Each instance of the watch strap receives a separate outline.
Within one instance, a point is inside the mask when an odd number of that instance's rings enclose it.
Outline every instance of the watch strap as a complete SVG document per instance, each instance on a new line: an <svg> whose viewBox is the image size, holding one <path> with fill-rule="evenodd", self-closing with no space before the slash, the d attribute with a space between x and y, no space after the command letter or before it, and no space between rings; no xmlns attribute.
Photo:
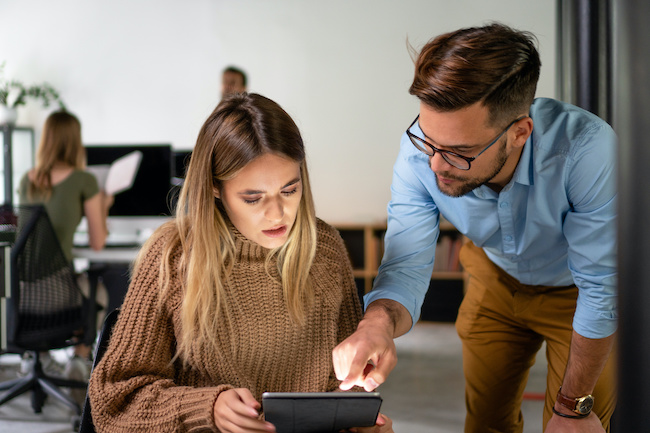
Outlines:
<svg viewBox="0 0 650 433"><path fill-rule="evenodd" d="M586 417L590 414L589 413L583 414L570 415L560 412L555 409L555 407L552 407L552 412L557 415L565 418L576 419L581 419Z"/></svg>
<svg viewBox="0 0 650 433"><path fill-rule="evenodd" d="M561 388L560 388L557 393L556 400L559 404L572 411L573 412L575 412L576 408L577 401L575 398L571 398L563 394L562 395Z"/></svg>
<svg viewBox="0 0 650 433"><path fill-rule="evenodd" d="M578 402L586 398L590 398L593 402L593 397L590 395L582 397L572 398L565 395L561 392L562 388L560 387L557 394L556 399L557 402L564 407L581 416L587 416L591 411L591 406L586 413L582 412L578 407Z"/></svg>

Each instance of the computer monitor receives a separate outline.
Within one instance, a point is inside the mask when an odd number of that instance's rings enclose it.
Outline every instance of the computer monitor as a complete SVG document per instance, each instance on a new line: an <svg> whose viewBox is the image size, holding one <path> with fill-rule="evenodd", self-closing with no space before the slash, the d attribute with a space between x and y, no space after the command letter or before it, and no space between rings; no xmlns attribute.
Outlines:
<svg viewBox="0 0 650 433"><path fill-rule="evenodd" d="M108 145L104 144L98 145L89 145L85 146L88 166L97 165L109 165L117 159L134 151L141 151L142 157L132 187L115 195L113 204L109 211L109 217L123 217L166 216L171 215L169 204L169 196L171 184L173 159L171 145L164 144Z"/></svg>
<svg viewBox="0 0 650 433"><path fill-rule="evenodd" d="M192 150L176 150L173 152L174 160L174 168L173 177L180 179L184 179L186 174L187 169L189 165Z"/></svg>

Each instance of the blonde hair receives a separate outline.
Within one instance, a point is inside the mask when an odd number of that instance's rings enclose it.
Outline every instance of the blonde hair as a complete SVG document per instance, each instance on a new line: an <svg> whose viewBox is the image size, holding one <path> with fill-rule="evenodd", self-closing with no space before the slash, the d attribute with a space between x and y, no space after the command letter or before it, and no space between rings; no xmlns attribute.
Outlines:
<svg viewBox="0 0 650 433"><path fill-rule="evenodd" d="M26 194L31 198L37 195L47 200L52 193L52 170L56 164L61 163L82 171L86 165L86 154L81 141L81 124L75 116L64 110L51 113L45 122L36 154L36 165L34 169L34 180L30 184Z"/></svg>
<svg viewBox="0 0 650 433"><path fill-rule="evenodd" d="M316 221L303 144L298 128L288 114L276 103L260 95L243 93L230 96L222 100L201 128L189 165L176 208L176 217L165 229L172 239L163 248L160 273L163 292L169 289L173 253L180 244L181 252L179 272L184 289L181 313L182 338L178 343L178 356L188 353L191 343L198 342L216 347L216 328L220 322L230 323L225 292L235 258L235 237L228 224L225 211L213 192L221 190L223 181L233 178L244 167L256 158L267 153L282 155L300 163L303 191L295 222L285 244L271 251L266 260L267 268L276 259L288 310L295 323L304 324L305 307L314 300L309 274L316 250Z"/></svg>
<svg viewBox="0 0 650 433"><path fill-rule="evenodd" d="M61 110L49 115L44 125L36 156L36 164L34 168L34 179L28 190L28 197L38 195L47 199L52 193L51 172L54 166L61 163L76 169L85 169L85 151L82 144L81 135L81 124L75 116L67 111Z"/></svg>

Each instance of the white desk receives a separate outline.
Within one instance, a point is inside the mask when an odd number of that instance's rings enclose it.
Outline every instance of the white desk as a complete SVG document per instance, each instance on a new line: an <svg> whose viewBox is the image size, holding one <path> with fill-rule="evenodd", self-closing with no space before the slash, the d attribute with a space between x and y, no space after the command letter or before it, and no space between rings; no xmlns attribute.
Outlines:
<svg viewBox="0 0 650 433"><path fill-rule="evenodd" d="M72 253L75 260L96 263L132 263L136 257L141 247L137 246L138 247L107 247L99 251L95 251L88 247L73 247Z"/></svg>
<svg viewBox="0 0 650 433"><path fill-rule="evenodd" d="M85 262L86 266L90 263L106 263L115 264L120 263L131 264L136 257L141 246L160 225L170 220L170 217L109 217L107 223L109 234L106 240L107 244L105 248L100 251L95 251L88 247L87 222L84 217L76 231L72 254L76 261L75 266L79 271L79 263ZM128 244L134 243L134 246L123 246L124 241ZM120 246L110 246L113 241Z"/></svg>
<svg viewBox="0 0 650 433"><path fill-rule="evenodd" d="M105 312L109 312L121 305L129 287L131 265L140 250L140 246L133 247L107 247L99 251L95 251L88 247L73 247L72 253L75 270L80 273L83 272L87 273L89 283L91 290L97 292L99 282L102 281L107 293L108 299L108 304Z"/></svg>

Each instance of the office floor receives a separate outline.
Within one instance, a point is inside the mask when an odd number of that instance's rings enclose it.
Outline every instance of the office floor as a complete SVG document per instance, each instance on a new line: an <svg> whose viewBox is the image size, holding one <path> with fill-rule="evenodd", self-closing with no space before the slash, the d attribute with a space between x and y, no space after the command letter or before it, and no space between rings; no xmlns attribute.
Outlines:
<svg viewBox="0 0 650 433"><path fill-rule="evenodd" d="M396 340L398 355L398 364L386 383L379 388L384 401L382 410L393 419L395 433L462 433L465 413L464 404L464 381L462 373L461 345L453 325L448 323L421 322L408 334ZM34 414L31 410L28 396L22 396L0 407L0 432L51 433L71 432L71 414L65 406L49 399L41 414ZM524 433L541 432L543 401L526 398L522 408L525 424ZM543 392L545 388L546 365L542 349L531 372L527 389L528 394L534 396ZM13 355L5 355L0 358L0 380L4 380L15 376L19 363L19 358ZM65 353L57 353L57 357L64 357Z"/></svg>

